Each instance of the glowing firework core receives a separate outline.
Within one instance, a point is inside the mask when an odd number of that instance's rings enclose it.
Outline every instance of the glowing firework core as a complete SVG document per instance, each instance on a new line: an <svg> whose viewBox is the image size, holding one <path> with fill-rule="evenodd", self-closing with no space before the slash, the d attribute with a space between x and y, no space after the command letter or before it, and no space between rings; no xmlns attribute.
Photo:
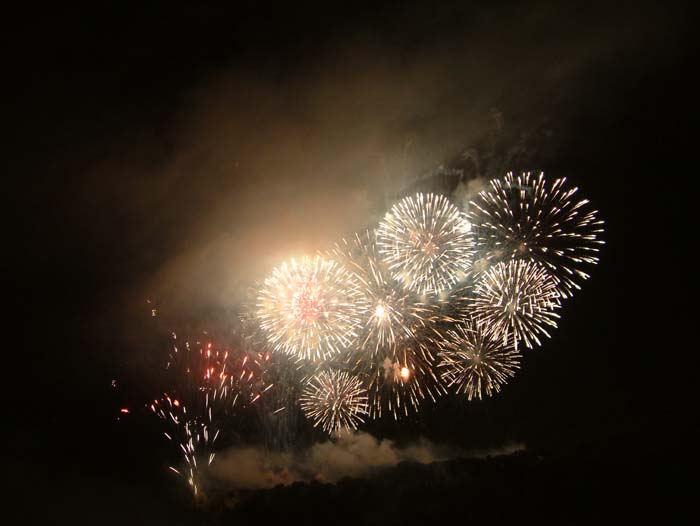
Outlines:
<svg viewBox="0 0 700 526"><path fill-rule="evenodd" d="M384 317L385 315L385 308L382 304L378 304L375 310L375 316L378 320L379 324L381 321Z"/></svg>
<svg viewBox="0 0 700 526"><path fill-rule="evenodd" d="M319 317L324 313L324 298L318 284L312 282L300 283L298 289L292 291L290 319L298 318L302 324L308 324L316 322Z"/></svg>

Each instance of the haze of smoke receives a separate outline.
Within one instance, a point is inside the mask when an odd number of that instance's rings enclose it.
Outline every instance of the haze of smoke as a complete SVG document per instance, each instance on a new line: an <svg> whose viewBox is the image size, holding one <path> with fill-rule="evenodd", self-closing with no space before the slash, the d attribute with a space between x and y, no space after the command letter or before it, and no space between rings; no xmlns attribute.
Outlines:
<svg viewBox="0 0 700 526"><path fill-rule="evenodd" d="M290 484L296 481L316 480L333 483L345 477L355 478L369 475L376 470L393 466L405 461L424 464L458 458L484 458L488 456L502 456L525 450L525 445L518 443L510 443L498 448L472 451L437 445L426 439L420 439L417 443L399 447L390 440L380 440L365 432L340 434L335 440L315 444L307 450L293 453L269 453L257 448L231 448L221 453L212 467L212 476L221 484L240 489L251 489L268 488L280 484Z"/></svg>
<svg viewBox="0 0 700 526"><path fill-rule="evenodd" d="M456 187L451 196L451 200L465 212L469 211L469 202L478 195L480 191L484 190L487 182L487 178L480 176L477 178L461 182Z"/></svg>
<svg viewBox="0 0 700 526"><path fill-rule="evenodd" d="M572 28L562 27L559 14L527 5L513 9L478 12L465 5L464 24L455 34L452 15L446 15L426 33L422 16L397 13L398 43L376 41L362 32L335 40L287 70L269 62L233 65L209 72L198 84L184 86L172 121L135 123L123 143L114 144L115 156L84 161L90 167L75 185L75 199L66 203L84 235L83 246L103 245L124 270L115 281L115 295L95 319L92 333L129 355L124 361L147 372L149 365L140 325L148 297L156 302L163 319L171 312L174 325L184 319L234 318L250 284L263 278L282 261L328 248L341 238L375 225L402 192L425 174L460 155L477 181L465 181L452 198L464 208L485 179L509 169L527 168L514 162L520 153L546 147L556 150L563 130L571 127L578 94L595 86L597 69L611 56L646 47L657 36L662 17L630 18L630 12L617 13L625 22L606 25L603 31L578 31L586 25L577 14ZM508 144L507 153L488 156L479 144ZM554 126L546 141L539 132ZM435 31L444 25L448 32Z"/></svg>

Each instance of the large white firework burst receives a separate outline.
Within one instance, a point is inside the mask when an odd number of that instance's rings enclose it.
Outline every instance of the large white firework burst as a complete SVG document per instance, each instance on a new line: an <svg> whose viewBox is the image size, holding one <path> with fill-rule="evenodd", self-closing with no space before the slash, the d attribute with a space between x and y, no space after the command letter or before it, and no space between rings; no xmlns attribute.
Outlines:
<svg viewBox="0 0 700 526"><path fill-rule="evenodd" d="M362 423L367 412L367 393L357 378L343 371L329 370L314 375L309 381L300 398L300 405L305 414L313 423L315 427L321 426L324 431L330 434L340 429L357 429L358 425Z"/></svg>
<svg viewBox="0 0 700 526"><path fill-rule="evenodd" d="M516 348L521 340L527 348L532 348L533 343L540 344L538 335L543 334L550 337L545 327L557 327L556 320L560 316L554 311L561 306L557 280L547 272L544 266L528 260L519 259L499 263L485 271L475 288L472 306L472 313L477 324L481 325L485 331L506 342L512 337Z"/></svg>
<svg viewBox="0 0 700 526"><path fill-rule="evenodd" d="M274 270L271 276L266 279L257 297L256 312L260 325L273 348L301 359L319 361L338 354L356 340L361 321L361 314L365 308L362 297L359 293L356 278L340 264L332 260L318 256L290 260Z"/></svg>
<svg viewBox="0 0 700 526"><path fill-rule="evenodd" d="M503 178L490 181L489 188L483 191L471 202L468 217L474 227L480 249L496 260L525 259L542 263L553 276L557 278L559 291L563 298L570 297L575 289L580 289L579 281L587 279L589 275L584 270L585 264L597 264L599 248L605 242L598 238L603 231L603 221L597 219L597 210L590 208L588 199L578 199L577 188L567 188L565 179L555 179L550 185L542 173L536 176L528 172L517 176L510 172Z"/></svg>
<svg viewBox="0 0 700 526"><path fill-rule="evenodd" d="M445 331L445 338L439 342L441 362L439 366L442 370L441 376L447 387L454 387L457 393L464 393L469 401L475 398L489 397L498 392L519 367L520 354L509 341L491 335L481 326L467 320Z"/></svg>
<svg viewBox="0 0 700 526"><path fill-rule="evenodd" d="M405 198L391 208L380 223L376 233L378 250L395 279L402 283L405 287L420 294L434 294L447 290L465 278L471 265L474 245L470 224L465 216L443 196L419 193Z"/></svg>

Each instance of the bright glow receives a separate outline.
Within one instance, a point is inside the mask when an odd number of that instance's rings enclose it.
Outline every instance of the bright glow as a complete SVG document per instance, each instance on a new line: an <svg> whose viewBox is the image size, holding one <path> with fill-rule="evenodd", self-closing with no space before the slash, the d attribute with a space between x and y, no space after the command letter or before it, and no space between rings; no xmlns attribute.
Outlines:
<svg viewBox="0 0 700 526"><path fill-rule="evenodd" d="M381 304L380 304L376 306L375 312L375 316L381 320L384 317L385 313L385 307Z"/></svg>
<svg viewBox="0 0 700 526"><path fill-rule="evenodd" d="M361 321L360 316L366 309L365 300L359 293L357 279L341 265L330 259L305 257L299 260L292 259L274 270L260 291L256 303L258 320L273 348L301 359L321 361L339 353L355 341Z"/></svg>

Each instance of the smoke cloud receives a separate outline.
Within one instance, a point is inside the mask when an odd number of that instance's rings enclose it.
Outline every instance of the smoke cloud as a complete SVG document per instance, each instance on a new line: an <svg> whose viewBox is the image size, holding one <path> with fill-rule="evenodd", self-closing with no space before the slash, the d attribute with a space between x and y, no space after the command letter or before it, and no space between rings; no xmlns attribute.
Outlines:
<svg viewBox="0 0 700 526"><path fill-rule="evenodd" d="M334 440L315 444L305 451L280 453L266 452L257 448L231 448L220 453L212 465L211 475L219 484L238 489L253 489L268 488L280 484L286 485L296 481L318 480L322 482L333 483L347 477L362 477L384 468L389 468L405 461L424 464L458 458L479 458L508 455L525 450L525 445L518 443L507 444L499 448L473 451L437 445L426 439L421 439L415 443L400 447L390 440L380 440L365 432L343 433Z"/></svg>
<svg viewBox="0 0 700 526"><path fill-rule="evenodd" d="M396 13L401 39L381 43L364 34L350 35L327 44L290 68L268 63L246 64L212 73L197 85L184 88L171 122L157 140L127 144L116 159L99 159L86 179L76 204L93 220L94 235L117 228L121 234L113 250L128 256L141 281L130 283L127 301L130 306L143 299L145 285L148 295L172 309L236 308L250 283L265 277L273 267L292 256L324 249L340 238L374 225L401 192L419 177L460 155L473 166L475 177L491 176L510 168L531 137L556 115L559 128L567 123L568 104L585 85L586 75L606 56L645 45L655 27L628 33L615 23L593 34L568 31L555 10L547 15L529 7L460 14L471 22L455 32L449 16L443 20L450 34L423 34L417 13ZM479 141L488 143L502 137L509 145L498 159L474 148ZM454 198L464 205L482 182L466 182ZM553 35L538 32L550 18L560 24ZM399 23L404 14L411 25Z"/></svg>
<svg viewBox="0 0 700 526"><path fill-rule="evenodd" d="M179 85L172 110L162 122L132 121L123 137L114 138L106 154L79 153L84 171L77 177L65 206L81 239L61 249L82 255L86 247L101 247L84 256L95 269L95 279L105 287L90 331L99 343L114 347L120 362L146 376L149 366L142 325L151 308L144 300L152 299L165 326L179 327L185 319L227 326L236 317L248 290L286 259L329 249L336 241L373 226L402 194L455 160L468 167L468 174L450 198L464 208L487 179L511 169L537 169L528 163L538 149L556 149L564 131L575 124L576 102L582 91L594 89L598 69L611 57L642 49L655 39L663 17L630 18L634 13L610 13L611 19L626 22L605 24L593 32L579 30L587 25L585 13L570 20L555 9L524 7L477 9L465 6L458 14L426 12L396 12L385 39L378 40L363 32L345 34L313 47L297 59L270 59L224 65L185 85ZM118 269L106 280L101 268Z"/></svg>

